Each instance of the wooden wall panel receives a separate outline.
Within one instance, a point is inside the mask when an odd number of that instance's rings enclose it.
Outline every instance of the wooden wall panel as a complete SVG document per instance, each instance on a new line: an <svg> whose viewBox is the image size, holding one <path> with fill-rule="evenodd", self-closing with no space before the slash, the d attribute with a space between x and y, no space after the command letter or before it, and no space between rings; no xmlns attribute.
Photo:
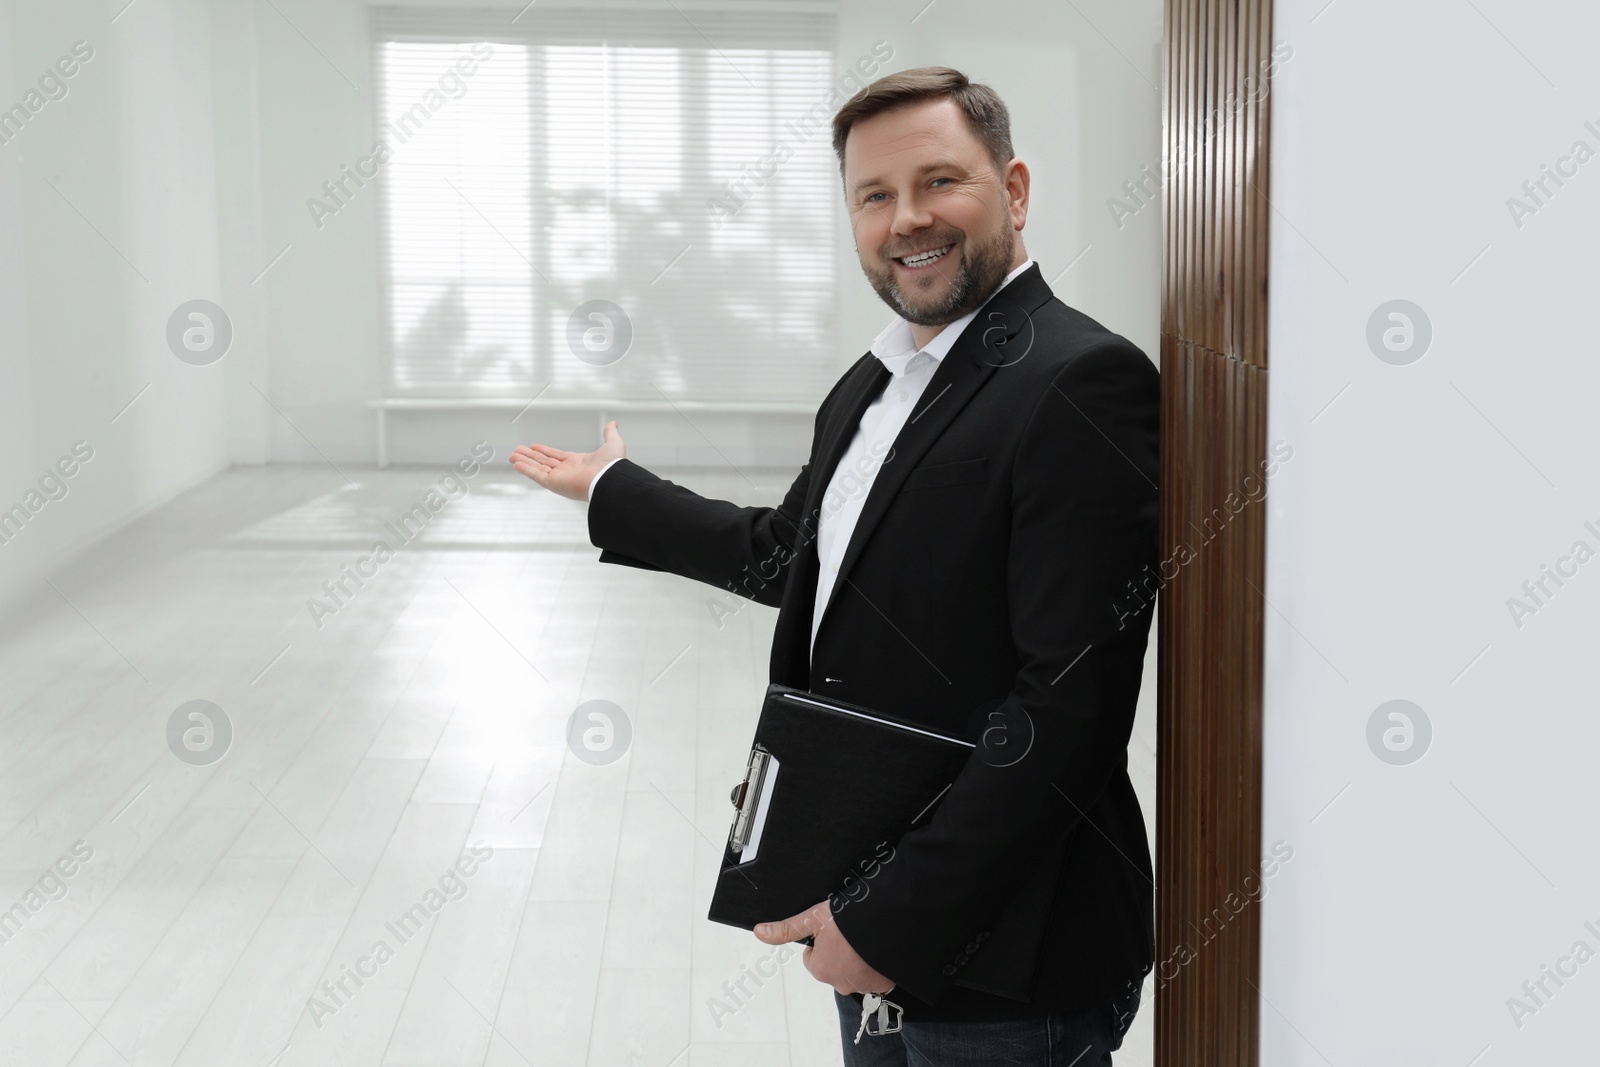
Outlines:
<svg viewBox="0 0 1600 1067"><path fill-rule="evenodd" d="M1162 609L1160 618L1156 1051L1157 1067L1256 1067L1259 954L1262 636L1265 503L1248 502L1235 514L1228 501L1249 500L1246 477L1260 477L1266 450L1268 159L1271 41L1271 0L1168 0L1166 18L1166 238L1162 306Z"/></svg>

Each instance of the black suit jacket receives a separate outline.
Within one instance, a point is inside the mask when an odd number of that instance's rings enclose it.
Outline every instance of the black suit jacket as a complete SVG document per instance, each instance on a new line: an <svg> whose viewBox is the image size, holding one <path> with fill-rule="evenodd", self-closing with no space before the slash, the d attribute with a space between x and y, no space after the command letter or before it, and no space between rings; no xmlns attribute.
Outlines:
<svg viewBox="0 0 1600 1067"><path fill-rule="evenodd" d="M1025 1018L1104 1002L1137 987L1153 961L1153 879L1142 813L1127 773L1127 754L1151 616L1129 585L1154 573L1157 553L1159 373L1137 347L1054 297L1035 263L989 300L942 360L871 486L808 658L818 567L815 536L829 482L866 409L892 376L869 351L848 370L823 401L816 417L812 454L778 507L745 507L702 497L623 459L595 487L587 524L602 561L668 571L730 590L778 609L769 680L886 711L982 741L929 822L900 838L892 855L834 915L842 933L869 965L894 980L908 1019ZM966 983L962 971L987 948L1004 956L1006 981L975 984L1026 990L1026 1002Z"/></svg>

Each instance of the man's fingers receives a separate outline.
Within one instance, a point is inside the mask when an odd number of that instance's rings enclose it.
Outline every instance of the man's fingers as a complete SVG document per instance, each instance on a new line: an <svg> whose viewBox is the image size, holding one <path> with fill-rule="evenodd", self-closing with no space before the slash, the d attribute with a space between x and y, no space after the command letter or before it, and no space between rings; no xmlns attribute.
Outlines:
<svg viewBox="0 0 1600 1067"><path fill-rule="evenodd" d="M520 459L514 459L511 464L518 472L536 481L541 481L549 475L552 469L548 466Z"/></svg>
<svg viewBox="0 0 1600 1067"><path fill-rule="evenodd" d="M562 460L571 455L569 451L541 444L536 443L525 446L533 455L546 457L557 460Z"/></svg>
<svg viewBox="0 0 1600 1067"><path fill-rule="evenodd" d="M533 459L542 454L549 454L550 449L550 445L516 445L518 446L509 452L514 456L525 456L529 459Z"/></svg>
<svg viewBox="0 0 1600 1067"><path fill-rule="evenodd" d="M842 995L848 996L858 992L863 992L847 982L836 981L831 978L818 975L812 966L811 959L814 949L808 946L804 951L802 957L803 964L808 972L814 979L829 985Z"/></svg>
<svg viewBox="0 0 1600 1067"><path fill-rule="evenodd" d="M770 944L779 944L796 940L813 935L827 925L827 919L832 917L826 901L780 922L758 924L754 931L758 939Z"/></svg>
<svg viewBox="0 0 1600 1067"><path fill-rule="evenodd" d="M510 456L536 460L563 460L573 454L565 450L537 443L516 446Z"/></svg>
<svg viewBox="0 0 1600 1067"><path fill-rule="evenodd" d="M532 466L545 467L550 465L549 459L534 453L530 454L522 453L513 455L508 459L513 466Z"/></svg>
<svg viewBox="0 0 1600 1067"><path fill-rule="evenodd" d="M814 932L810 920L811 911L809 910L779 922L759 924L754 930L758 939L770 944L779 944L798 940Z"/></svg>

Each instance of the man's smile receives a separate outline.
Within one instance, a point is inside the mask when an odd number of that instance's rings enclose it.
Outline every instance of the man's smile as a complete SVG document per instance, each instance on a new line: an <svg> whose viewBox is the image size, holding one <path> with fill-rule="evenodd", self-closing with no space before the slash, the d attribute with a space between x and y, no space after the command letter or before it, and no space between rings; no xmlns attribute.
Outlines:
<svg viewBox="0 0 1600 1067"><path fill-rule="evenodd" d="M904 269L911 270L924 270L940 261L954 249L954 243L900 257L894 257L894 261Z"/></svg>

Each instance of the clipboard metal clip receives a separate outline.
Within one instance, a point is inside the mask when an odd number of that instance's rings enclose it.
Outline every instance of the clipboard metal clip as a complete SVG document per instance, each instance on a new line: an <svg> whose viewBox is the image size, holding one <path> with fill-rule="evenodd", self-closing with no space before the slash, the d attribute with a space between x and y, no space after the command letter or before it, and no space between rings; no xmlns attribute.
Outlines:
<svg viewBox="0 0 1600 1067"><path fill-rule="evenodd" d="M771 754L757 743L751 750L744 780L734 787L729 797L737 810L730 833L729 848L734 853L741 853L749 845L757 811L767 780Z"/></svg>

